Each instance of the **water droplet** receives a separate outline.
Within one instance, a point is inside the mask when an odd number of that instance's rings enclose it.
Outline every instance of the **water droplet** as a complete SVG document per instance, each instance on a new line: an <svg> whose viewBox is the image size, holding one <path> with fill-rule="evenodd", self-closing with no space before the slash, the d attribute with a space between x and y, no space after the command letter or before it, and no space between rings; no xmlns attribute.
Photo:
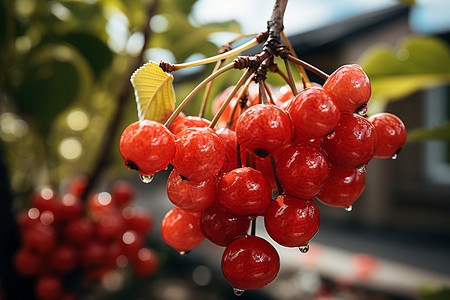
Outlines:
<svg viewBox="0 0 450 300"><path fill-rule="evenodd" d="M347 207L344 209L348 212L352 211L352 205L351 205Z"/></svg>
<svg viewBox="0 0 450 300"><path fill-rule="evenodd" d="M299 247L300 252L303 253L307 253L309 250L309 244L305 245L307 246L303 246Z"/></svg>
<svg viewBox="0 0 450 300"><path fill-rule="evenodd" d="M396 153L393 155L392 155L391 159L394 160L396 160L398 158L398 154Z"/></svg>
<svg viewBox="0 0 450 300"><path fill-rule="evenodd" d="M367 113L367 107L365 107L357 112L359 113L357 114L364 115Z"/></svg>
<svg viewBox="0 0 450 300"><path fill-rule="evenodd" d="M357 169L359 172L364 173L367 171L367 165L364 165L358 168Z"/></svg>
<svg viewBox="0 0 450 300"><path fill-rule="evenodd" d="M182 256L188 255L191 251L190 250L188 251L181 251L178 253Z"/></svg>
<svg viewBox="0 0 450 300"><path fill-rule="evenodd" d="M151 183L153 181L154 175L147 175L139 174L140 176L141 181L144 183Z"/></svg>
<svg viewBox="0 0 450 300"><path fill-rule="evenodd" d="M246 291L241 289L235 288L233 288L234 293L236 296L240 296Z"/></svg>

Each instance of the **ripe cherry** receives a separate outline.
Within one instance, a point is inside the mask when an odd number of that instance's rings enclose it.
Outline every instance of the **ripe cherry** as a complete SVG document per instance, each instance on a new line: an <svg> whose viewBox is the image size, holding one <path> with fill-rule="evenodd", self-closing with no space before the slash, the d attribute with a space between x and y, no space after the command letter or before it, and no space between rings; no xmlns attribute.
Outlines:
<svg viewBox="0 0 450 300"><path fill-rule="evenodd" d="M37 281L36 286L36 293L39 299L44 300L55 300L60 299L63 293L63 286L61 278L54 276L53 276L48 275L40 277Z"/></svg>
<svg viewBox="0 0 450 300"><path fill-rule="evenodd" d="M187 128L198 127L207 127L209 126L211 122L207 119L196 116L187 116L178 118L176 118L169 128L170 131L175 135Z"/></svg>
<svg viewBox="0 0 450 300"><path fill-rule="evenodd" d="M64 231L64 235L66 240L70 243L74 245L84 245L88 240L94 236L94 227L93 223L90 219L84 218L74 220L68 223Z"/></svg>
<svg viewBox="0 0 450 300"><path fill-rule="evenodd" d="M23 242L25 247L34 251L38 253L45 254L50 252L55 246L57 241L57 237L55 229L51 226L45 225L39 223L34 226L26 231L23 236Z"/></svg>
<svg viewBox="0 0 450 300"><path fill-rule="evenodd" d="M328 79L324 83L323 88L331 94L336 105L341 113L352 113L360 107L368 102L371 95L371 85L368 77L360 66L355 64L347 65L342 66L332 73Z"/></svg>
<svg viewBox="0 0 450 300"><path fill-rule="evenodd" d="M272 189L262 173L255 169L248 167L243 167L232 170L223 176L219 182L217 196L222 206L230 212L237 215L251 215L263 213L272 196Z"/></svg>
<svg viewBox="0 0 450 300"><path fill-rule="evenodd" d="M217 135L221 138L224 144L225 154L225 159L224 164L222 168L219 173L224 174L238 167L237 152L237 143L236 134L233 130L226 128L221 128L216 131ZM240 148L240 155L241 165L245 165L246 161L247 152L242 148Z"/></svg>
<svg viewBox="0 0 450 300"><path fill-rule="evenodd" d="M138 276L143 277L154 275L158 271L159 262L157 253L153 250L148 248L141 248L138 252L136 257L132 258L132 265L133 269Z"/></svg>
<svg viewBox="0 0 450 300"><path fill-rule="evenodd" d="M365 173L360 172L356 169L344 169L340 167L332 165L330 170L330 174L324 187L319 193L316 198L321 201L321 202L330 206L334 206L348 208L357 200L364 190L365 184Z"/></svg>
<svg viewBox="0 0 450 300"><path fill-rule="evenodd" d="M111 190L112 201L116 206L120 208L124 207L128 205L132 202L135 197L136 193L134 186L128 182L124 180L119 180L114 183Z"/></svg>
<svg viewBox="0 0 450 300"><path fill-rule="evenodd" d="M336 128L334 133L324 138L322 142L323 148L327 154L332 164L342 167L342 168L353 169L361 167L367 164L374 157L377 144L377 134L374 125L363 117L356 114L343 114Z"/></svg>
<svg viewBox="0 0 450 300"><path fill-rule="evenodd" d="M280 259L278 254L274 247L267 241L260 237L249 235L243 235L232 241L225 249L222 257L222 261L221 265L223 274L226 279L235 289L246 290L262 288L275 279L278 273L280 266Z"/></svg>
<svg viewBox="0 0 450 300"><path fill-rule="evenodd" d="M152 215L146 209L131 207L125 207L122 211L122 215L125 226L128 230L134 231L138 234L143 235L152 229L154 224L154 219Z"/></svg>
<svg viewBox="0 0 450 300"><path fill-rule="evenodd" d="M319 229L320 219L320 215L319 210L315 203L311 200L303 200L287 195L280 195L268 205L264 215L264 222L267 232L273 240L282 245L288 247L302 247L307 246L309 242Z"/></svg>
<svg viewBox="0 0 450 300"><path fill-rule="evenodd" d="M214 178L200 182L188 180L179 174L177 170L174 169L169 176L167 183L167 195L170 201L175 205L187 211L198 212L202 211L211 205L216 199L216 179Z"/></svg>
<svg viewBox="0 0 450 300"><path fill-rule="evenodd" d="M130 124L122 133L119 144L119 149L127 168L137 170L143 175L151 175L165 169L173 158L175 151L175 140L174 136L163 124L149 120L141 120Z"/></svg>
<svg viewBox="0 0 450 300"><path fill-rule="evenodd" d="M381 113L370 116L368 119L374 126L377 133L378 142L375 153L375 157L380 158L390 158L397 154L406 142L406 130L405 126L401 120L396 116L392 114L388 113Z"/></svg>
<svg viewBox="0 0 450 300"><path fill-rule="evenodd" d="M68 273L76 268L78 264L78 255L77 250L73 247L69 245L65 244L61 244L53 250L49 256L52 269L62 274Z"/></svg>
<svg viewBox="0 0 450 300"><path fill-rule="evenodd" d="M339 109L335 105L331 96L326 90L320 87L311 87L300 91L296 97L292 101L289 107L289 113L292 119L296 134L308 138L321 138L332 131L339 121L340 115Z"/></svg>
<svg viewBox="0 0 450 300"><path fill-rule="evenodd" d="M222 246L226 246L234 239L239 236L246 234L250 225L250 219L247 217L233 214L223 208L219 201L216 201L215 203L203 211L200 220L200 227L206 238L216 245Z"/></svg>
<svg viewBox="0 0 450 300"><path fill-rule="evenodd" d="M277 175L285 191L285 193L301 199L311 199L322 189L329 174L329 162L324 152L318 148L310 146L302 146L292 145L280 154L276 162Z"/></svg>
<svg viewBox="0 0 450 300"><path fill-rule="evenodd" d="M164 217L161 224L161 233L164 241L180 253L184 253L193 249L202 243L205 237L201 231L199 223L200 217L200 213L187 212L177 207L175 207L168 212Z"/></svg>
<svg viewBox="0 0 450 300"><path fill-rule="evenodd" d="M213 178L219 171L222 167L225 159L223 142L219 136L210 128L187 128L176 135L176 151L172 163L175 169L182 175L191 180L199 182Z"/></svg>
<svg viewBox="0 0 450 300"><path fill-rule="evenodd" d="M236 134L237 140L242 148L263 158L270 155L275 156L282 152L292 138L292 125L289 115L283 110L275 105L265 104L257 104L246 110L239 118L236 125Z"/></svg>
<svg viewBox="0 0 450 300"><path fill-rule="evenodd" d="M28 249L22 248L15 254L14 259L14 266L18 273L24 276L33 276L38 275L41 268L41 265L43 260L42 256Z"/></svg>

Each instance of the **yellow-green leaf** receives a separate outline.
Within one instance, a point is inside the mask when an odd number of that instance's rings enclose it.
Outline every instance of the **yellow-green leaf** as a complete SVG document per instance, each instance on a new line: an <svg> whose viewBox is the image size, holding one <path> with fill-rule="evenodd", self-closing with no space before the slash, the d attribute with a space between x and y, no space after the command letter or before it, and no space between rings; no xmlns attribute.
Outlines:
<svg viewBox="0 0 450 300"><path fill-rule="evenodd" d="M137 106L139 120L147 119L162 122L166 121L174 110L175 102L175 94L172 84L173 76L163 71L157 63L151 61L135 71L131 77L131 81L134 88Z"/></svg>

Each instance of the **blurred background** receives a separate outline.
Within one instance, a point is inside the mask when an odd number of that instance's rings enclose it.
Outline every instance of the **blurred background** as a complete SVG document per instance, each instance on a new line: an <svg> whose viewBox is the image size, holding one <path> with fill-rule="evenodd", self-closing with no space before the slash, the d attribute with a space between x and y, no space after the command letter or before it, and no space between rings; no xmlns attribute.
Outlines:
<svg viewBox="0 0 450 300"><path fill-rule="evenodd" d="M119 135L129 123L137 120L136 105L129 78L138 67L149 60L181 63L215 55L222 45L242 34L255 34L264 31L275 1L259 0L72 0L0 0L0 219L1 231L0 299L33 299L35 279L23 278L14 270L13 257L21 243L15 220L20 213L29 208L32 195L43 187L50 187L63 196L74 179L83 174L89 179L88 187L94 191L108 191L116 180L126 180L135 186L137 205L144 207L154 216L154 227L146 237L146 244L159 254L159 271L150 277L138 278L126 268L99 282L94 289L74 284L79 299L234 299L233 291L220 272L221 248L206 242L186 256L181 256L162 241L158 227L164 215L172 206L166 196L165 183L170 170L158 173L151 184L142 184L137 173L126 170L118 151ZM372 81L372 93L368 114L384 111L394 113L403 120L408 131L408 141L396 160L372 160L368 166L366 188L361 198L356 201L351 212L318 204L321 212L321 226L306 255L295 249L277 247L282 260L280 273L275 281L263 289L244 293L243 299L450 299L450 17L450 2L446 0L372 1L336 0L290 0L285 13L285 32L298 56L329 74L343 64L360 63ZM212 64L174 72L174 87L178 103L204 78L212 71ZM212 96L236 82L241 73L229 72L215 80ZM185 108L186 115L197 115L201 99L201 94ZM285 84L278 77L270 76L267 81L275 87ZM205 117L212 117L210 103ZM312 81L324 82L310 73ZM264 227L260 224L259 233L264 236ZM247 54L259 52L257 48L249 50ZM80 280L76 276L65 280Z"/></svg>

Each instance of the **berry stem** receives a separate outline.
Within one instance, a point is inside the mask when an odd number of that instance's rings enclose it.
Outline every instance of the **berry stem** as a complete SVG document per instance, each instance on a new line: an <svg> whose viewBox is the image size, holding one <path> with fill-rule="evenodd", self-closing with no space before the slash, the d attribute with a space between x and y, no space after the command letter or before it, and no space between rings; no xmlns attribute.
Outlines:
<svg viewBox="0 0 450 300"><path fill-rule="evenodd" d="M259 102L264 104L268 104L268 100L265 91L263 80L259 80L258 82L259 90L259 94L260 100Z"/></svg>
<svg viewBox="0 0 450 300"><path fill-rule="evenodd" d="M165 123L164 126L169 127L182 110L197 93L209 82L225 72L234 68L234 64L233 62L229 64L218 70L214 72L206 78L189 93L189 94L180 104Z"/></svg>
<svg viewBox="0 0 450 300"><path fill-rule="evenodd" d="M288 73L289 83L290 86L294 96L296 96L298 93L294 78L292 72L290 65L287 59L284 59L284 61L287 73Z"/></svg>
<svg viewBox="0 0 450 300"><path fill-rule="evenodd" d="M302 66L298 65L297 66L297 67L305 85L305 87L311 87L312 85L307 74ZM293 49L293 48L285 34L283 30L281 33L281 36L284 42L294 57L298 58L298 57Z"/></svg>
<svg viewBox="0 0 450 300"><path fill-rule="evenodd" d="M252 80L253 76L251 76L247 81L243 87L238 95L236 103L234 103L233 107L227 122L227 128L230 128L233 122L234 116L236 112L238 105L240 108L240 112L242 112L242 110L245 106L248 99L247 94L248 88ZM245 99L245 103L243 102Z"/></svg>
<svg viewBox="0 0 450 300"><path fill-rule="evenodd" d="M272 93L269 87L265 81L263 82L265 90L269 98L269 100L271 104L275 104Z"/></svg>
<svg viewBox="0 0 450 300"><path fill-rule="evenodd" d="M276 168L275 158L272 156L270 156L272 168L274 175L277 186L278 194L280 195L283 193L283 189L281 185L280 181L277 175Z"/></svg>
<svg viewBox="0 0 450 300"><path fill-rule="evenodd" d="M211 80L207 85L205 89L205 92L202 100L201 109L200 107L199 117L203 118L206 108L206 107L211 89L213 82L213 80ZM225 61L226 60L220 60L222 61L217 61L212 73L213 73L220 69Z"/></svg>
<svg viewBox="0 0 450 300"><path fill-rule="evenodd" d="M165 72L171 72L182 69L190 67L202 65L207 64L225 59L236 55L243 51L248 49L258 44L258 39L254 38L246 43L230 51L221 54L196 61L183 63L179 64L170 64L166 62L162 62L160 65Z"/></svg>
<svg viewBox="0 0 450 300"><path fill-rule="evenodd" d="M256 236L256 218L258 217L254 217L251 222L251 234L252 236Z"/></svg>
<svg viewBox="0 0 450 300"><path fill-rule="evenodd" d="M240 146L238 142L236 142L237 144L236 153L237 151L237 164L238 168L241 168L242 166L241 156L240 153L241 155L241 150Z"/></svg>
<svg viewBox="0 0 450 300"><path fill-rule="evenodd" d="M215 115L209 127L212 129L214 128L220 117L223 113L237 91L247 80L252 74L255 71L251 68L247 68L245 72L241 77L238 82L230 93L227 98L222 104L218 111ZM229 66L231 65L231 68L235 67L233 62Z"/></svg>
<svg viewBox="0 0 450 300"><path fill-rule="evenodd" d="M290 54L288 54L287 57L288 60L307 69L323 78L323 79L327 80L330 75L327 74L321 70L297 58Z"/></svg>

